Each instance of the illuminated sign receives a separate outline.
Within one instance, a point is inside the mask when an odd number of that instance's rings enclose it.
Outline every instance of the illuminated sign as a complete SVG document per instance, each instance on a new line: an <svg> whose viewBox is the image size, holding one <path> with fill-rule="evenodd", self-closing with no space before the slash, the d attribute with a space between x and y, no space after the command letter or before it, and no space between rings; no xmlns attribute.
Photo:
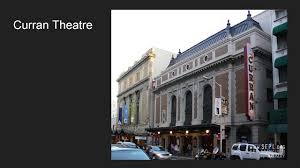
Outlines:
<svg viewBox="0 0 300 168"><path fill-rule="evenodd" d="M251 48L249 43L248 42L244 48L244 60L245 84L245 93L246 99L245 97L246 111L246 115L248 119L248 120L252 121L254 119L255 115L255 109L254 90L254 54Z"/></svg>

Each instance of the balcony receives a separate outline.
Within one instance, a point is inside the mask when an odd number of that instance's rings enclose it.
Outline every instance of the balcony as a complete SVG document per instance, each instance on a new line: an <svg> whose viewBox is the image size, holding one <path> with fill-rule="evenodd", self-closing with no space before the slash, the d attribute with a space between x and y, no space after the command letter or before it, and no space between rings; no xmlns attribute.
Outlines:
<svg viewBox="0 0 300 168"><path fill-rule="evenodd" d="M269 118L270 124L287 124L287 109L277 109L279 110L274 110L270 113L270 117Z"/></svg>

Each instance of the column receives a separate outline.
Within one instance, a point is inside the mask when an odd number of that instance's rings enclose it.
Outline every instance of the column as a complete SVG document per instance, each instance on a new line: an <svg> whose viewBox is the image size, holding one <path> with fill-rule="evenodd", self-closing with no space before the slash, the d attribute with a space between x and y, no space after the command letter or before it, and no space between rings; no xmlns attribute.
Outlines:
<svg viewBox="0 0 300 168"><path fill-rule="evenodd" d="M200 122L200 124L203 119L203 90L204 92L203 87L203 83L202 81L199 85L198 92L198 106L199 104L198 109L198 115L197 117Z"/></svg>
<svg viewBox="0 0 300 168"><path fill-rule="evenodd" d="M251 128L251 132L252 136L251 140L252 139L251 143L258 144L259 142L259 126L256 125L252 125Z"/></svg>
<svg viewBox="0 0 300 168"><path fill-rule="evenodd" d="M230 129L230 131L228 139L226 142L226 149L227 147L226 151L227 151L229 150L230 152L230 147L231 148L233 144L237 142L236 135L237 128L235 126L231 126ZM229 157L230 153L231 152L228 153L226 152L227 157Z"/></svg>
<svg viewBox="0 0 300 168"><path fill-rule="evenodd" d="M167 123L166 121L167 125L168 126L169 126L171 122L171 116L172 106L171 108L172 104L171 106L172 102L171 104L172 98L172 93L168 93L167 96Z"/></svg>

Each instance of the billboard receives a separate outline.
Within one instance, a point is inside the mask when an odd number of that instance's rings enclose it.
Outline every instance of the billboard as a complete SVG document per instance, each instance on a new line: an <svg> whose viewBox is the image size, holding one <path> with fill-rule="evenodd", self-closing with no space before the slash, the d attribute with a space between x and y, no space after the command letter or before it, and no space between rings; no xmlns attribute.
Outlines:
<svg viewBox="0 0 300 168"><path fill-rule="evenodd" d="M255 115L255 109L254 90L254 54L251 48L249 43L247 43L244 48L244 63L245 81L245 93L246 117L251 121L254 119Z"/></svg>

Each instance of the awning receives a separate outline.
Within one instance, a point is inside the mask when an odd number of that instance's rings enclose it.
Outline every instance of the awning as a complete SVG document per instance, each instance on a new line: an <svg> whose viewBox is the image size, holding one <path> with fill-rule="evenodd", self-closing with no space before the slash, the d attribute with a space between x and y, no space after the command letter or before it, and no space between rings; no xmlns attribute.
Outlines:
<svg viewBox="0 0 300 168"><path fill-rule="evenodd" d="M288 97L288 91L283 91L281 92L277 92L274 97L274 99L287 99Z"/></svg>
<svg viewBox="0 0 300 168"><path fill-rule="evenodd" d="M283 66L287 66L288 62L288 58L286 54L285 56L280 57L275 60L274 66L277 68L279 68Z"/></svg>
<svg viewBox="0 0 300 168"><path fill-rule="evenodd" d="M286 124L270 124L268 127L268 132L273 133L287 133L288 129L288 125Z"/></svg>
<svg viewBox="0 0 300 168"><path fill-rule="evenodd" d="M209 129L212 131L219 131L220 127L219 125L213 124L201 124L199 125L192 125L178 126L164 127L148 128L144 129L148 132L155 132L159 131L161 132L178 131L187 131L185 130L193 131L197 131ZM229 130L229 127L224 128L227 130Z"/></svg>
<svg viewBox="0 0 300 168"><path fill-rule="evenodd" d="M286 22L273 28L273 35L275 35L275 36L279 34L287 31L288 27L288 22Z"/></svg>
<svg viewBox="0 0 300 168"><path fill-rule="evenodd" d="M278 110L273 110L270 114L270 118L269 120L270 124L285 124L289 121L286 120L288 120L287 115L287 109L276 109Z"/></svg>

